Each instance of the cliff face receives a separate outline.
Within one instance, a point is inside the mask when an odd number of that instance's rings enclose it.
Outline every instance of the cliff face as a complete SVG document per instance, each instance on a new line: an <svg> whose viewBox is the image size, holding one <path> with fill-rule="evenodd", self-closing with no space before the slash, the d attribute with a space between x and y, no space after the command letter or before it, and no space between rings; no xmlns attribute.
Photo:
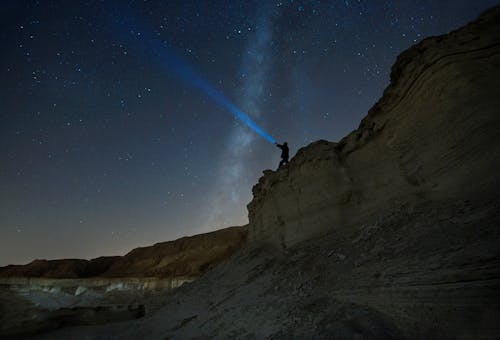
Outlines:
<svg viewBox="0 0 500 340"><path fill-rule="evenodd" d="M102 257L90 260L75 259L47 260L36 260L26 265L12 265L0 268L0 277L25 277L58 278L114 277L175 277L179 276L196 277L209 268L230 256L244 245L246 241L247 227L232 227L190 237L184 237L174 241L164 242L147 247L136 248L124 256Z"/></svg>
<svg viewBox="0 0 500 340"><path fill-rule="evenodd" d="M498 8L484 14L476 21L445 36L428 38L401 54L392 69L390 85L379 102L375 104L358 128L338 143L319 141L300 149L288 165L278 171L266 170L253 190L254 197L249 206L249 238L251 242L264 241L285 247L339 228L345 228L371 220L375 215L404 203L413 204L429 200L462 199L486 199L496 196L500 189L498 172L500 167L500 97L497 92L500 87L500 15Z"/></svg>

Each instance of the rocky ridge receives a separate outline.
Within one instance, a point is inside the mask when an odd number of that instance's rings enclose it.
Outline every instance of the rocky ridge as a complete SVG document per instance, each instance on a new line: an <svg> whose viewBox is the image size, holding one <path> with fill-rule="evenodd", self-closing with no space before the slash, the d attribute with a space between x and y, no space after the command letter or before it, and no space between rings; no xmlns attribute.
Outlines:
<svg viewBox="0 0 500 340"><path fill-rule="evenodd" d="M245 244L247 231L246 226L241 227L231 227L208 233L185 237L172 241L158 243L152 246L136 248L123 256L101 257L92 260L74 259L48 260L35 260L26 265L11 265L4 267L0 267L0 278L25 277L54 278L78 278L101 277L105 278L126 277L196 277L211 267L230 256Z"/></svg>

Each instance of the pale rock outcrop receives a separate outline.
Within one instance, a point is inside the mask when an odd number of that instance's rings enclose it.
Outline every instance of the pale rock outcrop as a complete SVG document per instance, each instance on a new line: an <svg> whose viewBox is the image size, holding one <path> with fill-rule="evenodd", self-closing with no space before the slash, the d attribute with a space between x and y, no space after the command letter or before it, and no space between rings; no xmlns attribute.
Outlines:
<svg viewBox="0 0 500 340"><path fill-rule="evenodd" d="M500 144L500 12L497 8L485 13L478 20L444 36L428 38L401 54L392 69L390 85L356 130L337 143L319 141L299 150L288 166L276 171L266 170L253 190L254 197L248 206L249 214L249 242L263 241L286 247L333 230L368 221L375 214L404 202L414 203L426 200L484 198L493 197L499 192Z"/></svg>

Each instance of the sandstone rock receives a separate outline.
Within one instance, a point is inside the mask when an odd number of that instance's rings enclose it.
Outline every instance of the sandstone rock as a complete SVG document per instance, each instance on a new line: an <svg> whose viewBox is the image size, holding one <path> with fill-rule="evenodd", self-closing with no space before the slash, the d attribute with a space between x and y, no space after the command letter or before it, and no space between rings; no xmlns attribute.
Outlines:
<svg viewBox="0 0 500 340"><path fill-rule="evenodd" d="M497 8L482 15L480 19L447 35L426 39L401 54L392 69L391 82L383 96L362 121L359 128L337 143L322 141L315 142L299 150L285 169L266 172L253 189L253 199L248 206L249 214L249 242L266 241L281 247L289 247L299 242L339 228L349 228L353 225L371 220L378 212L391 209L404 200L410 204L435 199L466 199L471 197L488 199L497 195L500 188L498 172L500 165L500 97L497 92L500 87L500 16Z"/></svg>

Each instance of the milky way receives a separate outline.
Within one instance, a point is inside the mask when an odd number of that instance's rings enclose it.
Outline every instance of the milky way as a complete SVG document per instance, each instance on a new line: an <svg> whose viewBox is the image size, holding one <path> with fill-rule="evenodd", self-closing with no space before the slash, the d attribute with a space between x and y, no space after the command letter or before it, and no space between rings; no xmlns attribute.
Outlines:
<svg viewBox="0 0 500 340"><path fill-rule="evenodd" d="M399 53L427 36L446 33L472 20L485 9L500 2L491 0L465 1L296 1L93 1L80 2L50 1L3 1L1 10L0 103L0 264L28 262L34 258L91 257L123 253L135 247L247 222L246 205L251 199L251 189L265 169L275 169L279 161L279 150L205 95L179 79L174 72L166 72L159 61L118 36L112 27L135 18L151 29L150 34L178 55L203 78L280 142L288 141L293 155L300 147L320 138L337 141L355 128L389 83L390 68ZM124 30L140 42L144 37L131 27Z"/></svg>

